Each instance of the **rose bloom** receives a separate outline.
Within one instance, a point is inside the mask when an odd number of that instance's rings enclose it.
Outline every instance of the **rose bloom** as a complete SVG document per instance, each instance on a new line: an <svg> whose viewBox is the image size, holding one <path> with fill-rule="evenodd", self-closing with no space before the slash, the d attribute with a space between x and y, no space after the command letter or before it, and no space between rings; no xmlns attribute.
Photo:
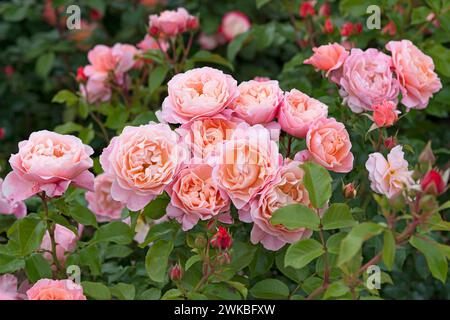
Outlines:
<svg viewBox="0 0 450 320"><path fill-rule="evenodd" d="M19 149L18 153L11 156L9 161L13 170L6 177L2 187L4 196L16 202L26 199L40 192L44 192L49 197L61 196L67 189L72 182L76 186L86 189L91 190L93 187L94 175L87 170L94 164L90 157L93 153L93 149L89 146L83 144L81 140L74 136L68 135L63 135L45 130L32 133L28 139L19 143Z"/></svg>
<svg viewBox="0 0 450 320"><path fill-rule="evenodd" d="M251 23L248 17L244 13L237 11L232 11L225 14L222 18L221 24L219 28L219 32L224 36L227 41L231 41L237 36L247 31L251 28Z"/></svg>
<svg viewBox="0 0 450 320"><path fill-rule="evenodd" d="M222 71L208 67L203 67L190 70L186 72L175 75L168 83L168 97L166 97L162 105L162 110L158 115L162 120L171 123L184 123L202 116L213 116L219 113L223 110L238 96L237 83L231 76L223 73Z"/></svg>
<svg viewBox="0 0 450 320"><path fill-rule="evenodd" d="M137 48L139 48L142 52L146 52L152 50L158 50L162 49L163 51L167 51L169 46L168 42L166 40L162 39L155 40L154 38L147 34L142 41L141 41L137 44Z"/></svg>
<svg viewBox="0 0 450 320"><path fill-rule="evenodd" d="M171 183L181 164L186 160L187 154L183 144L179 144L179 136L170 129L169 125L150 122L150 124L138 127L126 126L120 136L113 138L109 146L103 150L99 160L106 174L111 174L114 178L111 189L111 195L114 200L122 202L132 211L137 211L142 209L152 200L163 192L165 187Z"/></svg>
<svg viewBox="0 0 450 320"><path fill-rule="evenodd" d="M19 220L19 218L23 218L27 213L27 208L24 202L20 201L16 202L12 200L7 198L4 196L2 191L3 179L0 178L0 214L14 214Z"/></svg>
<svg viewBox="0 0 450 320"><path fill-rule="evenodd" d="M241 209L274 178L282 160L281 156L278 151L278 146L271 138L270 131L260 125L250 126L241 123L235 130L230 140L225 142L222 147L220 156L213 170L213 178L220 188L226 192L237 209Z"/></svg>
<svg viewBox="0 0 450 320"><path fill-rule="evenodd" d="M207 50L212 50L214 49L220 45L224 44L226 41L222 34L218 33L213 35L209 35L205 33L202 32L198 38L198 42L201 48Z"/></svg>
<svg viewBox="0 0 450 320"><path fill-rule="evenodd" d="M114 176L106 174L101 174L96 177L94 181L94 192L88 192L84 195L88 203L88 207L96 216L98 222L103 222L121 219L121 215L122 211L125 206L120 202L113 199L111 195L111 188L114 180Z"/></svg>
<svg viewBox="0 0 450 320"><path fill-rule="evenodd" d="M278 114L278 120L283 130L293 136L299 138L305 138L308 130L311 125L312 124L319 119L328 117L328 107L320 101L310 97L296 89L293 89L289 92L285 92L284 101L282 104Z"/></svg>
<svg viewBox="0 0 450 320"><path fill-rule="evenodd" d="M396 104L390 101L383 101L383 102L372 107L373 111L373 120L379 128L384 127L389 127L393 125L398 119L398 114L400 113L396 108Z"/></svg>
<svg viewBox="0 0 450 320"><path fill-rule="evenodd" d="M352 49L349 57L347 58L343 67L342 76L339 83L341 87L340 93L344 100L353 112L358 113L371 110L371 106L378 104L385 100L392 101L396 104L399 92L399 84L392 71L392 59L387 55L375 49L368 49L365 51L358 49Z"/></svg>
<svg viewBox="0 0 450 320"><path fill-rule="evenodd" d="M303 64L310 64L314 66L318 70L326 71L326 75L330 76L333 71L337 71L340 67L341 68L349 54L344 47L337 43L332 43L334 44L323 45L317 48L313 48L314 55L309 58L305 60Z"/></svg>
<svg viewBox="0 0 450 320"><path fill-rule="evenodd" d="M195 165L190 165L180 171L173 183L166 189L171 199L167 209L167 214L170 218L174 218L182 224L182 229L185 231L189 230L197 224L199 220L208 220L214 217L218 217L221 222L231 222L230 209L230 202L228 197L225 193L220 191L217 185L212 178L212 172L213 168L207 164L197 164Z"/></svg>
<svg viewBox="0 0 450 320"><path fill-rule="evenodd" d="M251 242L254 244L260 243L268 250L276 251L280 249L287 243L295 243L301 239L310 237L313 231L303 228L290 230L282 225L273 225L270 221L273 213L278 209L287 205L296 203L308 206L310 205L308 193L303 183L304 171L299 166L301 163L297 161L289 161L283 166L275 179L265 187L263 191L255 198L253 199L247 207L239 211L239 217L243 222L254 222L251 234Z"/></svg>
<svg viewBox="0 0 450 320"><path fill-rule="evenodd" d="M238 97L231 103L230 108L234 111L234 115L244 120L251 125L268 123L276 117L280 105L283 100L283 93L279 87L278 81L274 80L264 81L259 81L251 80L246 82L242 82L238 87L239 93Z"/></svg>
<svg viewBox="0 0 450 320"><path fill-rule="evenodd" d="M239 121L240 123L243 120L232 118L228 112L211 117L203 117L184 124L176 130L191 151L194 159L207 159L218 154L222 143L230 138Z"/></svg>
<svg viewBox="0 0 450 320"><path fill-rule="evenodd" d="M17 279L14 275L10 274L5 274L0 276L0 300L21 300L24 298L22 294L18 293L18 284Z"/></svg>
<svg viewBox="0 0 450 320"><path fill-rule="evenodd" d="M441 82L434 70L434 64L432 59L421 51L409 40L403 40L401 41L391 41L386 44L386 49L391 52L393 64L402 88L402 103L408 108L422 109L426 107L431 97L442 88Z"/></svg>
<svg viewBox="0 0 450 320"><path fill-rule="evenodd" d="M76 247L78 239L78 235L71 230L61 225L57 224L56 223L54 233L56 245L56 251L57 257L60 262L64 262L66 259L66 254L74 251ZM40 248L44 250L52 251L51 239L47 230L44 236ZM53 261L52 254L49 252L45 252L44 256L48 261Z"/></svg>
<svg viewBox="0 0 450 320"><path fill-rule="evenodd" d="M190 15L186 9L182 8L178 8L177 10L168 10L164 11L158 15L149 15L149 29L155 29L162 33L166 36L172 37L178 34L186 31L188 27L188 23L190 19L195 18Z"/></svg>
<svg viewBox="0 0 450 320"><path fill-rule="evenodd" d="M389 153L386 160L382 154L377 152L370 154L365 166L369 173L369 179L371 182L371 189L377 193L382 194L390 198L397 196L405 187L409 187L413 182L412 177L412 171L408 171L408 163L404 158L404 154L402 150L402 146L395 146Z"/></svg>
<svg viewBox="0 0 450 320"><path fill-rule="evenodd" d="M29 300L87 300L83 293L83 289L81 285L77 284L71 280L62 280L40 279L26 292L27 296Z"/></svg>
<svg viewBox="0 0 450 320"><path fill-rule="evenodd" d="M313 160L327 169L335 172L346 173L351 171L353 167L353 155L350 151L352 146L348 133L345 128L344 124L338 122L333 118L326 119L322 118L315 122L310 128L307 134L306 139L307 147Z"/></svg>
<svg viewBox="0 0 450 320"><path fill-rule="evenodd" d="M108 79L107 73L103 75L98 75L94 77L89 78L85 84L80 84L80 91L82 95L89 103L103 102L110 101L112 93L111 87L107 83L107 77Z"/></svg>

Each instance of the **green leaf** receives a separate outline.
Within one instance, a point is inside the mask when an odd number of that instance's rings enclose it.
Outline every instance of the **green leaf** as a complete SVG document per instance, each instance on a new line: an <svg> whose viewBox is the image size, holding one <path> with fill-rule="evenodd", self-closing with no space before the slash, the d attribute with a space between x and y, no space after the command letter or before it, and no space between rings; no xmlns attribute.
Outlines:
<svg viewBox="0 0 450 320"><path fill-rule="evenodd" d="M43 237L46 230L46 226L44 221L42 221L34 216L26 216L26 217L17 221L8 231L8 236L13 240L17 241L18 245L19 253L21 256L25 256L29 254L39 248Z"/></svg>
<svg viewBox="0 0 450 320"><path fill-rule="evenodd" d="M228 44L227 51L227 58L229 61L233 61L245 42L249 37L251 33L252 32L248 31L246 32L241 34L236 37Z"/></svg>
<svg viewBox="0 0 450 320"><path fill-rule="evenodd" d="M339 254L340 246L342 241L347 235L348 234L344 232L340 232L334 234L329 237L326 243L327 249L329 253L335 254Z"/></svg>
<svg viewBox="0 0 450 320"><path fill-rule="evenodd" d="M81 284L83 288L83 293L87 296L93 299L98 300L110 300L111 298L111 294L109 288L107 287L103 284L98 282L84 281Z"/></svg>
<svg viewBox="0 0 450 320"><path fill-rule="evenodd" d="M285 266L291 266L298 269L302 268L308 264L312 261L320 256L325 252L323 246L317 241L313 239L304 239L294 244L290 245L286 252L285 259Z"/></svg>
<svg viewBox="0 0 450 320"><path fill-rule="evenodd" d="M429 8L422 6L421 7L415 8L412 11L411 20L411 24L416 25L414 24L419 24L427 21L427 16L432 12Z"/></svg>
<svg viewBox="0 0 450 320"><path fill-rule="evenodd" d="M119 299L120 300L134 300L135 296L135 289L134 285L130 284L122 283L118 283L118 284L111 288L110 290L112 295Z"/></svg>
<svg viewBox="0 0 450 320"><path fill-rule="evenodd" d="M25 267L25 262L24 260L11 255L0 253L0 274L8 273L12 273Z"/></svg>
<svg viewBox="0 0 450 320"><path fill-rule="evenodd" d="M78 97L72 92L68 90L64 89L65 90L61 90L53 97L52 102L61 104L65 103L69 106L71 106L75 105L78 101Z"/></svg>
<svg viewBox="0 0 450 320"><path fill-rule="evenodd" d="M292 280L297 283L301 283L303 281L308 277L310 273L307 267L300 269L293 268L291 267L285 266L285 256L286 252L280 251L277 255L275 260L276 266L284 275Z"/></svg>
<svg viewBox="0 0 450 320"><path fill-rule="evenodd" d="M122 129L127 121L128 120L129 112L128 110L121 106L116 106L118 107L111 108L110 112L108 114L105 124L105 126L111 129Z"/></svg>
<svg viewBox="0 0 450 320"><path fill-rule="evenodd" d="M52 272L51 267L48 261L44 258L42 254L33 254L25 260L25 270L29 281L33 283L40 279L45 278L52 278Z"/></svg>
<svg viewBox="0 0 450 320"><path fill-rule="evenodd" d="M257 9L259 9L265 5L266 4L270 2L272 0L256 0L256 5Z"/></svg>
<svg viewBox="0 0 450 320"><path fill-rule="evenodd" d="M129 226L125 223L120 221L114 221L104 225L99 228L92 239L92 243L105 242L113 242L117 244L124 244L122 245L129 244L133 239L133 233Z"/></svg>
<svg viewBox="0 0 450 320"><path fill-rule="evenodd" d="M323 230L328 230L344 228L355 226L356 222L353 217L347 204L341 203L335 203L330 206L325 213L322 219Z"/></svg>
<svg viewBox="0 0 450 320"><path fill-rule="evenodd" d="M3 12L3 17L5 21L14 22L18 22L26 18L29 7L26 3L20 4L13 4L11 3L4 7L5 8Z"/></svg>
<svg viewBox="0 0 450 320"><path fill-rule="evenodd" d="M74 220L83 225L88 226L98 226L95 215L86 207L76 202L74 202L70 204L69 209L69 214Z"/></svg>
<svg viewBox="0 0 450 320"><path fill-rule="evenodd" d="M432 58L438 72L447 77L450 77L450 50L442 45L440 44L435 44L430 47L426 47L425 49L426 53L430 55Z"/></svg>
<svg viewBox="0 0 450 320"><path fill-rule="evenodd" d="M170 201L170 198L168 197L159 196L148 204L144 209L144 215L147 217L155 220L160 218L166 214L166 208Z"/></svg>
<svg viewBox="0 0 450 320"><path fill-rule="evenodd" d="M388 269L389 270L393 270L392 269L395 259L396 248L395 243L395 238L392 232L388 230L387 229L384 233L383 251L382 255L384 264L385 264Z"/></svg>
<svg viewBox="0 0 450 320"><path fill-rule="evenodd" d="M250 244L239 241L234 241L232 249L232 258L230 266L231 270L237 271L241 270L249 265L253 259L257 249L257 247Z"/></svg>
<svg viewBox="0 0 450 320"><path fill-rule="evenodd" d="M101 268L100 253L99 248L95 245L90 245L83 248L79 251L80 260L80 264L84 266L88 266L92 275L97 276L101 274Z"/></svg>
<svg viewBox="0 0 450 320"><path fill-rule="evenodd" d="M132 125L135 126L145 125L148 124L153 121L154 122L158 122L158 120L153 111L146 111L148 112L141 113L133 120Z"/></svg>
<svg viewBox="0 0 450 320"><path fill-rule="evenodd" d="M173 249L173 243L163 240L158 240L148 249L145 261L145 266L150 279L156 282L163 282L167 274L167 270L168 260L169 256Z"/></svg>
<svg viewBox="0 0 450 320"><path fill-rule="evenodd" d="M304 181L305 186L308 192L310 200L312 204L315 208L322 208L330 198L332 193L331 184L332 180L331 177L326 169L319 165L311 162L306 162L301 166L305 172Z"/></svg>
<svg viewBox="0 0 450 320"><path fill-rule="evenodd" d="M347 287L343 281L338 281L331 283L328 287L323 298L326 299L330 298L330 297L334 298L339 297L344 295L350 291L348 285Z"/></svg>
<svg viewBox="0 0 450 320"><path fill-rule="evenodd" d="M251 295L256 298L263 299L286 299L289 295L289 289L286 284L285 284L279 280L275 279L265 279L255 284L250 290Z"/></svg>
<svg viewBox="0 0 450 320"><path fill-rule="evenodd" d="M381 225L371 222L365 222L355 226L346 237L342 240L338 260L338 266L342 265L351 259L359 250L362 246L363 242L376 235L380 234L384 229Z"/></svg>
<svg viewBox="0 0 450 320"><path fill-rule="evenodd" d="M46 78L53 66L55 55L52 51L48 53L44 54L39 57L36 63L35 70L36 74L42 78Z"/></svg>
<svg viewBox="0 0 450 320"><path fill-rule="evenodd" d="M272 214L270 221L273 225L277 225L281 224L287 228L292 230L300 228L306 228L314 230L318 230L320 223L320 219L318 215L311 209L303 205L299 204L291 204L278 209Z"/></svg>
<svg viewBox="0 0 450 320"><path fill-rule="evenodd" d="M343 14L352 16L357 17L365 15L366 13L367 8L374 2L370 0L341 0L339 3L339 9Z"/></svg>
<svg viewBox="0 0 450 320"><path fill-rule="evenodd" d="M166 291L162 297L161 296L161 300L180 300L182 295L183 295L181 291L178 289L171 289L167 291Z"/></svg>
<svg viewBox="0 0 450 320"><path fill-rule="evenodd" d="M149 95L151 96L161 85L165 79L167 75L168 71L168 67L164 65L160 65L150 72L148 80L149 84Z"/></svg>
<svg viewBox="0 0 450 320"><path fill-rule="evenodd" d="M199 255L195 255L193 256L192 256L186 261L185 266L185 271L186 271L192 266L196 263L202 260L202 257Z"/></svg>
<svg viewBox="0 0 450 320"><path fill-rule="evenodd" d="M218 283L220 284L210 284L206 286L204 288L202 293L208 297L209 299L216 300L238 300L242 299L240 293L234 287L230 287L230 286L223 283Z"/></svg>
<svg viewBox="0 0 450 320"><path fill-rule="evenodd" d="M66 122L65 124L59 125L54 128L54 131L61 134L67 134L80 131L84 128L81 125L73 122Z"/></svg>
<svg viewBox="0 0 450 320"><path fill-rule="evenodd" d="M109 245L106 250L105 255L105 259L118 258L124 258L128 256L132 253L133 253L133 250L127 246L123 245Z"/></svg>
<svg viewBox="0 0 450 320"><path fill-rule="evenodd" d="M159 300L161 297L161 290L156 288L151 288L146 290L139 295L139 300Z"/></svg>
<svg viewBox="0 0 450 320"><path fill-rule="evenodd" d="M214 54L208 51L202 50L196 53L190 60L194 63L202 62L218 64L224 66L228 68L232 71L234 71L234 69L233 64L223 57L217 54Z"/></svg>
<svg viewBox="0 0 450 320"><path fill-rule="evenodd" d="M445 284L448 270L448 265L447 258L445 254L441 249L438 243L431 239L427 238L423 239L415 236L412 236L409 241L410 244L422 253L425 257L428 266L433 276L440 281Z"/></svg>
<svg viewBox="0 0 450 320"><path fill-rule="evenodd" d="M239 291L239 292L245 300L246 299L248 294L248 290L246 286L243 283L235 281L226 281L227 284Z"/></svg>

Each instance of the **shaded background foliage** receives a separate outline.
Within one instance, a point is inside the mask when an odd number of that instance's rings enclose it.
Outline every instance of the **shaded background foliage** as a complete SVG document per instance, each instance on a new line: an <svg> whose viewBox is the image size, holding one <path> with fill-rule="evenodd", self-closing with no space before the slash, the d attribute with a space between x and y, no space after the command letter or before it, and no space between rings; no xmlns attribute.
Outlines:
<svg viewBox="0 0 450 320"><path fill-rule="evenodd" d="M361 117L354 121L348 108L341 107L336 88L311 67L303 64L303 60L310 56L312 46L342 40L338 30L346 22L363 23L363 32L348 39L357 48L373 47L382 49L390 39L409 39L434 59L443 88L432 100L425 110L414 110L399 122L399 142L405 146L407 160L413 165L427 141L431 140L441 168L449 166L450 131L448 114L450 110L450 36L450 2L446 0L410 1L379 1L382 15L382 28L392 21L398 30L395 35L376 30L369 30L365 27L366 9L372 1L362 0L327 1L331 6L331 17L335 31L326 35L321 28L326 20L322 17L315 17L310 30L309 19L299 19L298 12L301 0L238 0L216 1L201 0L171 1L153 6L143 5L145 1L67 0L53 0L53 6L46 1L30 0L13 0L0 3L0 126L5 132L0 143L0 175L4 176L8 169L7 160L10 154L17 150L17 142L23 140L33 131L53 128L63 123L74 122L83 123L85 130L78 133L89 141L99 151L103 146L100 137L95 136L96 125L83 115L83 110L68 108L52 102L55 93L62 89L77 90L75 78L77 67L87 64L86 52L94 45L100 43L111 45L118 42L135 44L143 38L147 31L148 14L167 8L186 7L190 12L199 16L202 31L208 34L216 33L222 17L226 12L238 9L248 15L252 23L252 30L213 50L232 63L233 69L221 67L240 81L262 76L277 79L284 90L296 88L326 103L330 108L330 114L344 122L352 135L353 151L356 156L355 169L347 178L357 183L366 178L364 166L368 152L362 139L370 124L369 120ZM385 298L411 298L415 299L434 298L450 299L450 282L443 284L430 276L424 257L410 250L399 250L392 277L394 285L387 285L382 292ZM80 4L85 33L70 31L50 18L48 9L60 19L65 15L58 10L71 4ZM258 247L249 270L258 279L263 279L276 256ZM113 282L115 276L126 282L130 280L137 284L139 278L126 267L107 265L101 270ZM373 202L361 203L362 196L352 200L352 206L362 208L361 215L370 218L376 215L376 207ZM372 239L366 248L368 256L376 253L382 245L378 239ZM164 94L153 97L146 109L153 111L159 108ZM250 229L236 231L235 238L244 241ZM334 202L342 201L342 194L334 192ZM448 244L448 235L443 235L443 242ZM197 41L192 52L200 50ZM98 266L93 266L94 274L99 273ZM361 196L371 191L360 189ZM430 14L435 14L434 20L429 21ZM120 130L126 120L115 128ZM294 151L303 149L300 143ZM335 182L335 191L341 187ZM397 10L400 5L404 10Z"/></svg>

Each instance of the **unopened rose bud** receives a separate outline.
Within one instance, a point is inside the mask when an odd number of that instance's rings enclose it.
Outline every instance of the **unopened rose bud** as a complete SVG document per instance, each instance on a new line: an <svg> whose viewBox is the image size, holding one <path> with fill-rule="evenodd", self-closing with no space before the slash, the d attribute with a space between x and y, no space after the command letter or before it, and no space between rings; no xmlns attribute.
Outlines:
<svg viewBox="0 0 450 320"><path fill-rule="evenodd" d="M442 194L445 190L446 186L446 182L444 180L442 176L438 171L434 170L431 170L427 173L426 173L421 182L421 188L423 192L427 194L431 194L436 196Z"/></svg>
<svg viewBox="0 0 450 320"><path fill-rule="evenodd" d="M172 281L178 281L182 279L183 275L183 271L179 263L175 264L170 271L169 276Z"/></svg>
<svg viewBox="0 0 450 320"><path fill-rule="evenodd" d="M228 232L224 227L219 226L216 234L214 234L210 242L213 247L218 248L224 250L231 248L232 243L232 239L230 234Z"/></svg>
<svg viewBox="0 0 450 320"><path fill-rule="evenodd" d="M329 34L333 33L334 29L333 23L332 22L330 18L327 18L324 25L324 33Z"/></svg>
<svg viewBox="0 0 450 320"><path fill-rule="evenodd" d="M227 265L231 263L231 257L228 251L223 251L218 254L216 260L217 258L217 263L220 265Z"/></svg>
<svg viewBox="0 0 450 320"><path fill-rule="evenodd" d="M200 235L195 238L194 244L196 248L204 248L206 244L206 240L204 236Z"/></svg>
<svg viewBox="0 0 450 320"><path fill-rule="evenodd" d="M344 184L343 189L344 197L348 199L352 199L356 197L357 193L357 191L353 183L349 183L345 185Z"/></svg>
<svg viewBox="0 0 450 320"><path fill-rule="evenodd" d="M343 24L341 28L341 35L346 37L351 36L354 32L354 27L353 23L349 22L347 22Z"/></svg>
<svg viewBox="0 0 450 320"><path fill-rule="evenodd" d="M102 13L99 11L95 9L91 9L90 14L91 21L92 20L97 21L102 19Z"/></svg>
<svg viewBox="0 0 450 320"><path fill-rule="evenodd" d="M194 30L198 28L199 26L199 21L197 17L193 17L189 19L187 23L187 28L190 30Z"/></svg>
<svg viewBox="0 0 450 320"><path fill-rule="evenodd" d="M433 153L431 145L431 141L429 141L426 146L421 153L418 158L419 162L424 163L430 164L431 166L435 164L436 159Z"/></svg>
<svg viewBox="0 0 450 320"><path fill-rule="evenodd" d="M86 82L88 79L84 72L84 67L80 67L77 69L76 80L77 82L82 83Z"/></svg>
<svg viewBox="0 0 450 320"><path fill-rule="evenodd" d="M397 139L395 137L389 136L384 141L384 145L387 150L390 150L397 145Z"/></svg>
<svg viewBox="0 0 450 320"><path fill-rule="evenodd" d="M299 14L300 14L300 17L305 18L308 16L314 16L315 14L315 10L313 5L310 1L306 1L301 3Z"/></svg>
<svg viewBox="0 0 450 320"><path fill-rule="evenodd" d="M5 136L5 129L2 127L0 127L0 140L3 140Z"/></svg>
<svg viewBox="0 0 450 320"><path fill-rule="evenodd" d="M355 30L357 34L361 33L363 31L363 27L362 23L359 23L355 24Z"/></svg>
<svg viewBox="0 0 450 320"><path fill-rule="evenodd" d="M14 73L15 70L14 70L13 66L9 65L8 65L4 67L4 74L5 72L6 76L11 77Z"/></svg>
<svg viewBox="0 0 450 320"><path fill-rule="evenodd" d="M159 33L159 29L157 27L153 26L149 28L149 34L154 37L157 37Z"/></svg>
<svg viewBox="0 0 450 320"><path fill-rule="evenodd" d="M319 15L325 17L329 17L331 13L331 8L329 4L327 3L323 3L325 4L322 4L319 10Z"/></svg>

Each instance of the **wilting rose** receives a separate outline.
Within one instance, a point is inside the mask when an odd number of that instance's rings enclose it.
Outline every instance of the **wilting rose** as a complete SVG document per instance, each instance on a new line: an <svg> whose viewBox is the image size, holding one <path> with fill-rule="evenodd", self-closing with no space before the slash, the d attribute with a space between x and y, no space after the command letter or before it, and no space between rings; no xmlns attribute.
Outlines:
<svg viewBox="0 0 450 320"><path fill-rule="evenodd" d="M434 70L434 64L432 59L421 51L409 40L402 40L400 41L391 41L386 44L386 49L390 51L392 56L393 65L398 76L402 90L402 103L409 108L422 109L426 107L431 97L442 88L441 82Z"/></svg>
<svg viewBox="0 0 450 320"><path fill-rule="evenodd" d="M254 222L251 234L251 242L254 244L261 243L266 249L274 251L281 249L287 243L294 243L303 238L311 237L312 231L304 228L300 228L292 230L288 229L282 225L273 225L270 221L273 213L278 209L287 205L299 203L306 206L310 205L309 197L303 181L304 171L299 166L301 162L293 161L289 161L282 167L274 180L268 184L260 194L250 202L249 206L239 211L239 217L243 222Z"/></svg>
<svg viewBox="0 0 450 320"><path fill-rule="evenodd" d="M310 128L306 137L306 141L308 149L313 160L327 169L336 172L346 173L351 171L353 167L353 155L350 150L352 146L348 133L342 123L338 122L333 118L326 119L322 118L315 122Z"/></svg>
<svg viewBox="0 0 450 320"><path fill-rule="evenodd" d="M19 218L23 218L26 214L27 213L27 209L25 203L21 201L17 202L7 198L4 196L2 191L3 179L0 178L0 214L14 214L19 220Z"/></svg>
<svg viewBox="0 0 450 320"><path fill-rule="evenodd" d="M208 67L204 67L190 70L186 72L175 75L168 83L168 95L165 99L162 106L162 111L157 115L163 120L170 123L184 123L202 116L213 116L219 113L223 110L238 96L237 83L231 76L223 73L222 71Z"/></svg>
<svg viewBox="0 0 450 320"><path fill-rule="evenodd" d="M180 171L173 183L166 189L171 199L167 209L167 214L170 218L174 218L182 224L182 229L185 231L189 230L197 224L199 220L208 220L214 217L218 217L222 222L231 222L231 217L229 216L230 206L230 202L228 197L225 193L220 191L217 185L212 178L212 167L207 164L198 164L194 165L190 165Z"/></svg>
<svg viewBox="0 0 450 320"><path fill-rule="evenodd" d="M114 176L106 174L101 174L96 177L94 181L94 192L87 192L85 196L88 203L88 208L96 215L97 221L102 222L108 221L117 220L121 219L121 215L122 211L125 206L120 202L113 199L111 195L111 190L114 179Z"/></svg>
<svg viewBox="0 0 450 320"><path fill-rule="evenodd" d="M226 250L231 248L233 240L227 229L221 226L219 226L217 231L211 238L210 242L212 247L217 248L222 250Z"/></svg>
<svg viewBox="0 0 450 320"><path fill-rule="evenodd" d="M285 92L284 101L282 104L278 114L278 120L283 130L295 137L300 138L306 137L307 131L312 124L319 119L328 117L328 107L320 101L310 97L296 89L293 89L289 92Z"/></svg>
<svg viewBox="0 0 450 320"><path fill-rule="evenodd" d="M372 106L373 111L373 120L379 128L384 127L389 127L393 125L398 119L398 114L400 113L396 108L396 104L390 101L383 101L382 103Z"/></svg>
<svg viewBox="0 0 450 320"><path fill-rule="evenodd" d="M349 57L347 58L343 67L342 76L339 83L341 87L340 93L351 110L358 113L371 110L371 106L381 103L385 100L397 103L399 91L399 84L392 71L392 59L387 55L375 49L368 49L365 51L358 49L352 49Z"/></svg>
<svg viewBox="0 0 450 320"><path fill-rule="evenodd" d="M0 276L0 300L20 300L24 299L24 295L19 293L18 290L18 285L17 278L12 274L5 274Z"/></svg>
<svg viewBox="0 0 450 320"><path fill-rule="evenodd" d="M247 31L251 28L251 23L248 17L244 13L237 11L232 11L227 13L223 16L221 24L219 28L219 32L224 36L227 41L231 41L237 36Z"/></svg>
<svg viewBox="0 0 450 320"><path fill-rule="evenodd" d="M382 154L377 152L370 154L365 166L369 173L369 179L371 182L371 187L373 191L384 195L390 198L392 198L399 194L402 190L408 187L412 184L412 171L408 171L408 163L404 158L404 154L402 150L402 146L396 146L389 153L386 160Z"/></svg>
<svg viewBox="0 0 450 320"><path fill-rule="evenodd" d="M81 285L77 284L71 280L62 280L40 279L26 292L27 296L29 300L87 300L83 293L83 289Z"/></svg>
<svg viewBox="0 0 450 320"><path fill-rule="evenodd" d="M183 8L179 8L176 10L168 10L164 11L158 15L150 15L149 20L149 28L154 29L166 36L172 37L184 32L189 29L189 22L196 18L189 14L187 10Z"/></svg>
<svg viewBox="0 0 450 320"><path fill-rule="evenodd" d="M67 189L72 182L76 186L92 191L94 178L93 174L87 170L94 164L90 157L93 153L93 149L89 146L83 144L81 140L74 136L68 135L63 135L45 130L32 133L28 139L19 143L19 149L18 153L11 156L9 161L13 170L6 177L2 187L4 196L7 198L17 202L28 198L40 192L44 192L49 197L61 196Z"/></svg>
<svg viewBox="0 0 450 320"><path fill-rule="evenodd" d="M342 46L337 43L332 43L334 44L323 45L317 48L313 48L314 55L309 58L305 60L303 64L310 64L314 66L318 70L326 71L326 75L331 77L332 81L334 79L333 72L336 73L341 68L349 54L347 50Z"/></svg>
<svg viewBox="0 0 450 320"><path fill-rule="evenodd" d="M59 261L63 263L66 259L66 254L74 251L76 247L78 239L78 235L71 230L61 225L55 224L54 234L56 245L56 254ZM47 260L51 261L53 260L51 252L52 248L51 240L48 231L44 235L40 248L49 252L45 252L44 256Z"/></svg>
<svg viewBox="0 0 450 320"><path fill-rule="evenodd" d="M230 108L234 111L234 115L244 120L251 125L258 124L264 124L272 121L276 116L280 105L283 100L283 93L279 87L278 81L274 80L264 81L259 81L251 80L246 82L242 82L238 87L239 94L237 98L231 103Z"/></svg>
<svg viewBox="0 0 450 320"><path fill-rule="evenodd" d="M179 144L179 136L167 125L150 122L150 124L137 127L127 126L119 136L112 139L110 145L103 150L100 161L105 173L112 175L114 179L111 189L111 195L114 200L125 203L129 210L136 211L143 209L149 202L162 193L165 187L171 183L181 164L186 160L187 154L184 146Z"/></svg>
<svg viewBox="0 0 450 320"><path fill-rule="evenodd" d="M249 128L248 125L239 125L230 140L224 143L221 150L221 154L213 171L213 177L218 186L227 193L235 206L239 209L243 207L272 180L278 169L282 159L279 153L277 144L271 140L270 132L259 124Z"/></svg>
<svg viewBox="0 0 450 320"><path fill-rule="evenodd" d="M186 123L176 130L191 151L193 159L206 159L212 156L215 156L219 153L222 143L230 138L238 123L243 120L232 118L228 113L224 113L211 117L203 117Z"/></svg>

